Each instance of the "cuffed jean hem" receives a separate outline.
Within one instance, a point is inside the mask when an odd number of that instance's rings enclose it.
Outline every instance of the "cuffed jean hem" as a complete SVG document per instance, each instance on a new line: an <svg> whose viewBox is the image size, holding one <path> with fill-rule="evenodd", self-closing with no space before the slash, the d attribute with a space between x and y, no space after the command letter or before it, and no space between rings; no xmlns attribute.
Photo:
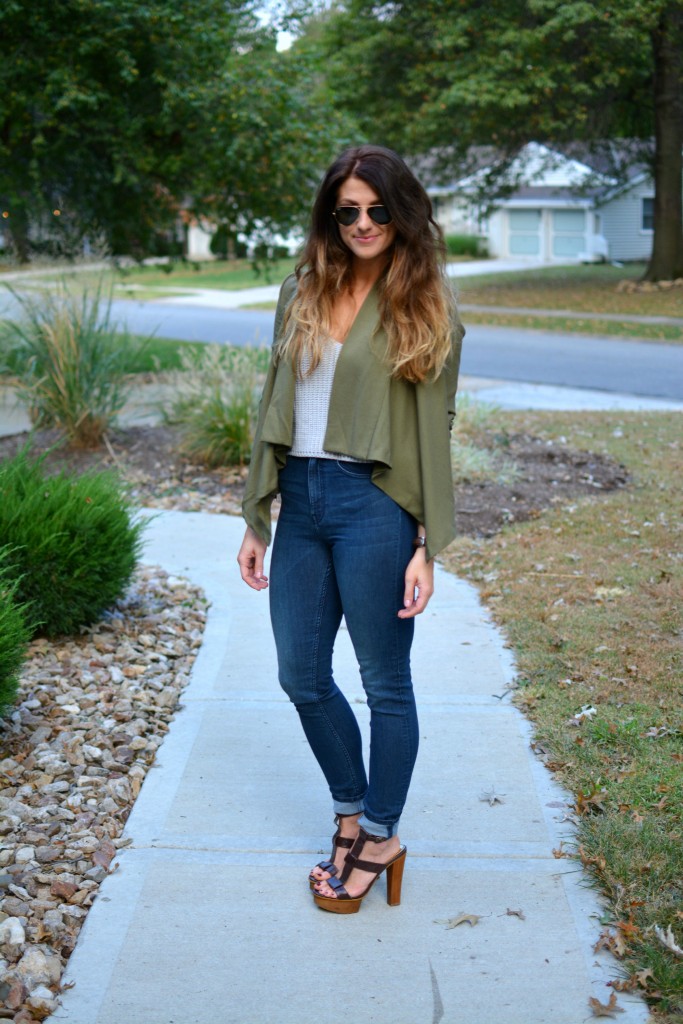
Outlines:
<svg viewBox="0 0 683 1024"><path fill-rule="evenodd" d="M371 835L381 837L388 839L397 834L398 830L398 822L391 824L393 825L380 824L371 820L363 813L358 822L359 826Z"/></svg>
<svg viewBox="0 0 683 1024"><path fill-rule="evenodd" d="M341 801L333 800L333 810L336 815L345 816L352 815L363 812L364 808L363 800L354 802L348 801Z"/></svg>

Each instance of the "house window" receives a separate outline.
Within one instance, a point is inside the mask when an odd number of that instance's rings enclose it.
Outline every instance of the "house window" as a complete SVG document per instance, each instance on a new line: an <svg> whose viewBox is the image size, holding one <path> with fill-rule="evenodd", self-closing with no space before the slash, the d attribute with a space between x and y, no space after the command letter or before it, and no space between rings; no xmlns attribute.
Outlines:
<svg viewBox="0 0 683 1024"><path fill-rule="evenodd" d="M654 198L650 197L644 197L642 200L642 231L654 231Z"/></svg>

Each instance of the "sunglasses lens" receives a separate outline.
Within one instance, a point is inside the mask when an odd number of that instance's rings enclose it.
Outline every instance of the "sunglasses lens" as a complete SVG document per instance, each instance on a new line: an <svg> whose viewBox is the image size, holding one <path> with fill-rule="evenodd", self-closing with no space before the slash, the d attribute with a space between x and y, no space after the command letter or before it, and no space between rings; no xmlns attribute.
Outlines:
<svg viewBox="0 0 683 1024"><path fill-rule="evenodd" d="M368 213L373 222L379 225L384 225L391 222L391 217L390 213L386 207L382 205L368 207Z"/></svg>
<svg viewBox="0 0 683 1024"><path fill-rule="evenodd" d="M338 208L334 211L334 215L338 222L344 226L350 226L357 220L360 214L360 210L356 207L350 206L343 206Z"/></svg>
<svg viewBox="0 0 683 1024"><path fill-rule="evenodd" d="M342 206L335 209L334 215L339 224L345 226L349 226L353 224L358 220L361 211L359 207L351 206ZM392 219L389 211L385 205L375 205L367 208L367 212L371 220L378 225L385 225L390 223Z"/></svg>

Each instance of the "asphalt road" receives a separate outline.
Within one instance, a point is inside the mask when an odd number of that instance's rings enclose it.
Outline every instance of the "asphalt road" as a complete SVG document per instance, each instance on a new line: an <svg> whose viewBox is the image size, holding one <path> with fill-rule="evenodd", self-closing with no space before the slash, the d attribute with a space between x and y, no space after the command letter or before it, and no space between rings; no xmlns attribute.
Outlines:
<svg viewBox="0 0 683 1024"><path fill-rule="evenodd" d="M167 305L162 303L117 300L112 303L112 311L115 319L126 323L132 332L142 334L154 334L160 337L189 341L227 343L241 346L272 344L274 313L269 311L241 310L224 310L216 308L196 306Z"/></svg>
<svg viewBox="0 0 683 1024"><path fill-rule="evenodd" d="M462 372L473 376L601 390L635 395L683 400L683 346L679 345L605 338L480 325L468 327L463 349Z"/></svg>
<svg viewBox="0 0 683 1024"><path fill-rule="evenodd" d="M625 394L683 400L683 346L477 325L468 327L463 350L462 373L477 377L594 389ZM112 304L114 317L134 332L176 339L244 345L271 344L273 313L269 311L224 310L206 307L117 300ZM0 295L0 318L13 312L11 295Z"/></svg>
<svg viewBox="0 0 683 1024"><path fill-rule="evenodd" d="M601 338L471 324L467 331L463 349L462 372L472 376L602 390L628 394L683 400L683 346ZM120 301L115 304L115 314L126 320L132 330L143 333L152 332L164 337L238 344L271 344L273 317L272 312L220 310L202 307Z"/></svg>

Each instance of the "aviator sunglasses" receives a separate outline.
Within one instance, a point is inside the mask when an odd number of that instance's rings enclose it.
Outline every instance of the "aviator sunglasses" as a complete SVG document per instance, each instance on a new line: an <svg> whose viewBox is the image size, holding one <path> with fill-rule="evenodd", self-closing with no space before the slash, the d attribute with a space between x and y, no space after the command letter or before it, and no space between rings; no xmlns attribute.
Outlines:
<svg viewBox="0 0 683 1024"><path fill-rule="evenodd" d="M363 209L367 211L368 215L373 222L378 225L385 225L391 223L393 217L385 205L373 205L368 207L350 206L342 206L338 207L333 211L333 215L339 224L346 226L350 226L358 220Z"/></svg>

